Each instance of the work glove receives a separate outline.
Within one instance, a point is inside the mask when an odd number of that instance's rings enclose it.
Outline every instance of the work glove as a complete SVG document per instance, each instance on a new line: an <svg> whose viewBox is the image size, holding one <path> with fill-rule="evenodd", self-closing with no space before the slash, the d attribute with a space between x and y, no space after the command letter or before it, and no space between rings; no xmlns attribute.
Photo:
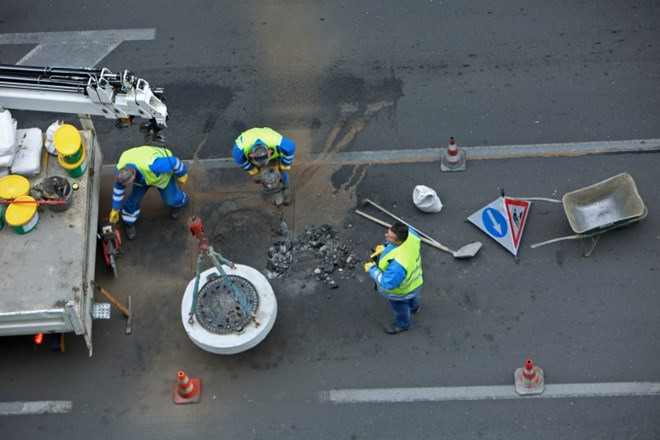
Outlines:
<svg viewBox="0 0 660 440"><path fill-rule="evenodd" d="M256 167L253 168L248 171L248 173L249 175L254 176L260 173L260 168Z"/></svg>
<svg viewBox="0 0 660 440"><path fill-rule="evenodd" d="M188 178L189 177L187 173L183 175L176 178L179 183L181 184L185 184L187 182Z"/></svg>
<svg viewBox="0 0 660 440"><path fill-rule="evenodd" d="M119 221L119 211L114 209L112 209L109 216L109 222L115 224Z"/></svg>
<svg viewBox="0 0 660 440"><path fill-rule="evenodd" d="M370 258L374 258L381 254L385 249L385 246L381 244L382 245L378 245L372 250L373 252L370 256Z"/></svg>
<svg viewBox="0 0 660 440"><path fill-rule="evenodd" d="M277 167L280 171L287 171L291 169L291 166L284 165L280 162L278 162Z"/></svg>
<svg viewBox="0 0 660 440"><path fill-rule="evenodd" d="M365 272L369 272L370 268L374 266L376 264L373 262L366 262L368 263L364 263L364 268Z"/></svg>

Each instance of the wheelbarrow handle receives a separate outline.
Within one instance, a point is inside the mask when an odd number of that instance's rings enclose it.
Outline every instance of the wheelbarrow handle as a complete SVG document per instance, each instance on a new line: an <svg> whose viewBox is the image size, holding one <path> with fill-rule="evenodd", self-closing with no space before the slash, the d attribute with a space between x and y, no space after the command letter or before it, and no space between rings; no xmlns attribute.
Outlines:
<svg viewBox="0 0 660 440"><path fill-rule="evenodd" d="M562 201L557 199L548 198L540 197L509 197L509 198L514 200L531 201L538 201L554 203L562 203Z"/></svg>
<svg viewBox="0 0 660 440"><path fill-rule="evenodd" d="M530 247L533 249L549 244L561 241L578 239L581 238L585 238L585 236L575 235L574 236L570 236L560 237L549 240L543 242L532 244Z"/></svg>

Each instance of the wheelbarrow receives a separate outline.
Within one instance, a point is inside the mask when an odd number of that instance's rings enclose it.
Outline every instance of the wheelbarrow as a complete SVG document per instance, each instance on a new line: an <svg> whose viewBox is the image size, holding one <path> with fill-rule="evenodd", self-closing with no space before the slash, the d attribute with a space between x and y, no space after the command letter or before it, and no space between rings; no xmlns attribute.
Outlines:
<svg viewBox="0 0 660 440"><path fill-rule="evenodd" d="M531 249L565 240L580 239L584 257L589 257L593 251L600 237L604 233L638 222L647 216L648 211L637 191L633 178L627 173L623 173L587 187L567 193L559 200L539 198L526 198L526 200L536 200L562 203L570 225L575 235L560 237L531 245ZM583 239L591 239L591 244L589 248L585 248Z"/></svg>

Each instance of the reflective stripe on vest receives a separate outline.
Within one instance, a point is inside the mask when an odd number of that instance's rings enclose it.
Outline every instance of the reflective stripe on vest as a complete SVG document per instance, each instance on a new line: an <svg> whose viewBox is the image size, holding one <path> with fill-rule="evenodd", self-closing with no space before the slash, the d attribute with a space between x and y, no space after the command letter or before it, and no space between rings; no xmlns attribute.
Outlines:
<svg viewBox="0 0 660 440"><path fill-rule="evenodd" d="M406 276L402 282L395 288L390 290L383 289L392 294L403 295L408 294L423 284L420 247L421 249L421 239L410 232L408 237L404 243L393 249L380 259L378 265L379 269L384 272L389 264L390 261L394 259L406 270Z"/></svg>
<svg viewBox="0 0 660 440"><path fill-rule="evenodd" d="M235 143L243 152L246 158L250 159L249 154L256 141L261 141L271 150L271 160L279 157L280 155L276 147L279 146L282 141L283 136L272 129L267 127L262 128L253 128L243 133L236 139Z"/></svg>
<svg viewBox="0 0 660 440"><path fill-rule="evenodd" d="M168 185L173 173L164 173L157 175L148 167L153 163L155 159L160 158L172 157L171 151L166 148L147 146L142 146L126 150L121 156L117 165L118 170L129 164L135 165L145 179L145 184L149 186L154 186L163 189Z"/></svg>

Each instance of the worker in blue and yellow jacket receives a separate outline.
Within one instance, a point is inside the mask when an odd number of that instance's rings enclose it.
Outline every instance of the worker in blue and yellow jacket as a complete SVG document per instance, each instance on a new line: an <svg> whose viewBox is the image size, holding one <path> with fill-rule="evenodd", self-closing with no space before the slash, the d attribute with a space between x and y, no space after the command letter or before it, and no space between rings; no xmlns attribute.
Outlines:
<svg viewBox="0 0 660 440"><path fill-rule="evenodd" d="M116 167L115 180L113 188L112 207L109 218L110 223L118 223L120 210L127 238L131 240L136 237L135 223L140 215L140 204L147 191L152 187L156 187L166 205L172 209L171 218L178 218L189 199L186 193L179 189L176 183L184 184L188 179L187 169L184 163L173 155L169 149L161 147L147 146L141 146L127 150L121 155ZM123 204L126 187L132 183L131 193Z"/></svg>
<svg viewBox="0 0 660 440"><path fill-rule="evenodd" d="M266 167L271 161L276 161L275 165L281 174L283 189L284 205L290 204L291 198L289 171L294 161L295 149L295 143L290 139L286 138L271 128L264 127L250 129L242 133L235 141L232 152L235 162L244 170L255 177L255 181L259 182L258 176L262 168Z"/></svg>
<svg viewBox="0 0 660 440"><path fill-rule="evenodd" d="M421 242L418 232L399 222L395 222L387 231L385 235L386 243L375 248L371 258L377 258L377 262L366 262L364 268L375 281L377 290L381 295L387 298L395 314L395 322L386 326L384 330L389 334L396 334L409 329L412 323L411 314L417 313L420 307L419 298L423 283L421 259Z"/></svg>

